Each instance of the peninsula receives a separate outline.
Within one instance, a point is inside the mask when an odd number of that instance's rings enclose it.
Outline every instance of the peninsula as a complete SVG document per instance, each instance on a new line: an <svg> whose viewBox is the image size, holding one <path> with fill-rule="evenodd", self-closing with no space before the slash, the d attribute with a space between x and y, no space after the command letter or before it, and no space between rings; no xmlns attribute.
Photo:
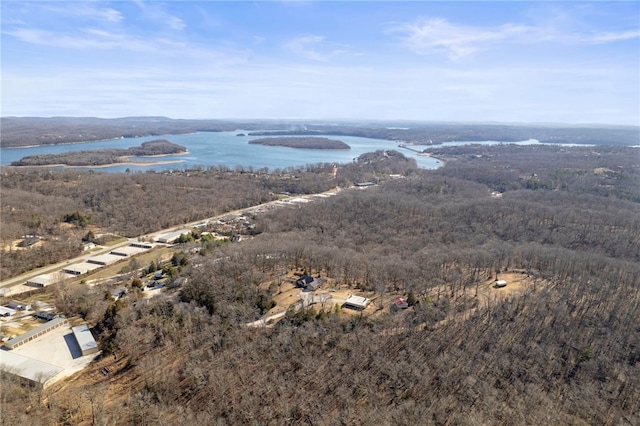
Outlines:
<svg viewBox="0 0 640 426"><path fill-rule="evenodd" d="M271 137L267 138L255 139L248 142L250 144L256 144L268 146L276 146L305 149L320 149L343 150L348 150L352 148L342 141L329 139L322 137Z"/></svg>
<svg viewBox="0 0 640 426"><path fill-rule="evenodd" d="M123 149L108 149L94 150L74 151L57 154L47 154L27 156L10 164L13 166L50 166L59 165L80 167L89 166L102 166L123 163L127 162L130 157L146 157L183 154L187 152L186 148L163 139L159 139L142 143L140 146Z"/></svg>

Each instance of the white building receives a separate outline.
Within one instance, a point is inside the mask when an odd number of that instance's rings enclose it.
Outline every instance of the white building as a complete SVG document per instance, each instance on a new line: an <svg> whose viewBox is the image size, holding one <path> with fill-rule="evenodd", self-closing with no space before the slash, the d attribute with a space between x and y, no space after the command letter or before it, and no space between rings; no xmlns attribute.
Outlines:
<svg viewBox="0 0 640 426"><path fill-rule="evenodd" d="M58 281L58 279L64 277L58 277L54 274L43 274L29 279L29 280L24 284L28 286L41 288L48 286Z"/></svg>
<svg viewBox="0 0 640 426"><path fill-rule="evenodd" d="M168 244L166 243L171 243L177 239L183 234L187 234L191 231L186 229L182 229L180 230L175 231L165 234L161 235L155 240L158 242Z"/></svg>
<svg viewBox="0 0 640 426"><path fill-rule="evenodd" d="M35 384L42 387L46 387L49 381L64 370L63 368L30 358L21 355L14 352L0 349L0 369L4 372Z"/></svg>
<svg viewBox="0 0 640 426"><path fill-rule="evenodd" d="M97 343L93 337L89 328L86 324L81 326L72 327L72 330L77 342L80 347L83 356L95 353L97 353L99 350Z"/></svg>
<svg viewBox="0 0 640 426"><path fill-rule="evenodd" d="M85 274L96 269L99 269L102 265L83 262L63 268L63 272L73 275L77 276Z"/></svg>
<svg viewBox="0 0 640 426"><path fill-rule="evenodd" d="M113 254L105 254L89 258L87 261L89 263L105 266L110 265L122 260L122 256Z"/></svg>
<svg viewBox="0 0 640 426"><path fill-rule="evenodd" d="M370 299L360 296L350 295L346 300L344 304L345 307L358 310L364 310L368 306L371 301Z"/></svg>
<svg viewBox="0 0 640 426"><path fill-rule="evenodd" d="M12 316L16 314L16 310L13 309L8 307L2 306L0 306L0 317L5 317Z"/></svg>

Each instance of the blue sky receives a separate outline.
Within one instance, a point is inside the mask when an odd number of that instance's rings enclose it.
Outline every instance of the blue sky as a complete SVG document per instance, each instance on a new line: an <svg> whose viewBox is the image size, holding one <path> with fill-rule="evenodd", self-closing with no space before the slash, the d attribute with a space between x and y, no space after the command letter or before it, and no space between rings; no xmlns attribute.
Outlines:
<svg viewBox="0 0 640 426"><path fill-rule="evenodd" d="M218 1L94 1L1 1L2 116L84 116L117 117L136 115L160 115L175 118L375 119L388 120L599 123L640 125L640 1L485 2L249 1L222 2Z"/></svg>

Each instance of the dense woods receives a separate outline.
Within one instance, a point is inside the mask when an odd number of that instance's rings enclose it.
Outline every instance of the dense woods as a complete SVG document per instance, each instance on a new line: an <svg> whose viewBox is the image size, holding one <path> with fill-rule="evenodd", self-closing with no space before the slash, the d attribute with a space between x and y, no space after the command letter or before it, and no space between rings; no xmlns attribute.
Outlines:
<svg viewBox="0 0 640 426"><path fill-rule="evenodd" d="M66 311L92 321L105 355L99 362L116 371L107 377L88 370L66 385L31 393L8 381L1 397L4 421L37 424L170 424L193 422L204 424L493 424L504 425L577 424L640 424L640 164L637 149L612 147L564 148L544 146L469 147L434 151L447 165L436 171L417 170L414 162L395 152L376 152L338 169L334 177L330 165L284 173L247 173L213 170L176 174L79 174L75 172L3 171L3 217L16 233L51 228L75 211L100 227L133 235L170 223L178 223L267 199L279 191L306 193L368 180L379 186L345 190L333 197L256 216L261 233L248 241L203 249L181 267L176 276L185 280L144 304L135 291L117 302L105 301L102 289L83 286L60 286L57 297ZM279 292L284 271L298 271L330 278L333 286L374 298L373 314L349 313L337 306L323 310L318 305L290 311L272 328L245 327L268 311ZM480 284L514 271L529 279L529 286L504 298L477 291ZM399 295L408 298L412 306L402 312L390 313L386 302Z"/></svg>
<svg viewBox="0 0 640 426"><path fill-rule="evenodd" d="M380 158L375 167L369 158L341 168L334 177L334 165L323 164L274 171L238 168L212 167L207 169L158 173L130 173L114 174L89 171L4 168L0 182L2 195L0 238L2 249L0 264L3 279L34 268L59 261L80 253L82 236L92 229L95 233L131 237L277 199L277 194L284 193L301 194L316 193L366 180L379 180L391 173L409 173L417 169L414 161L399 154ZM43 243L28 250L15 249L11 243L27 235L43 236ZM92 221L70 227L64 223L65 216L75 212L91 217Z"/></svg>
<svg viewBox="0 0 640 426"><path fill-rule="evenodd" d="M269 138L254 139L248 142L250 144L256 144L268 146L279 146L303 149L350 149L350 146L341 141L318 137L273 137Z"/></svg>

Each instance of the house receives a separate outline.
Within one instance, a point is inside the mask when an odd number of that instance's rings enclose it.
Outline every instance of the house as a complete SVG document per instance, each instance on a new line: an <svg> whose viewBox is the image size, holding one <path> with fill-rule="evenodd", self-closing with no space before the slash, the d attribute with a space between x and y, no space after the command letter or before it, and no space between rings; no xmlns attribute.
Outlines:
<svg viewBox="0 0 640 426"><path fill-rule="evenodd" d="M21 242L17 244L18 247L23 248L30 247L40 241L41 237L32 235L27 235Z"/></svg>
<svg viewBox="0 0 640 426"><path fill-rule="evenodd" d="M116 301L123 297L127 294L127 288L125 287L118 287L110 292L111 295L115 302Z"/></svg>
<svg viewBox="0 0 640 426"><path fill-rule="evenodd" d="M41 312L43 311L36 313L36 318L41 319L48 321L50 321L56 318L57 316L58 315L52 312Z"/></svg>
<svg viewBox="0 0 640 426"><path fill-rule="evenodd" d="M403 298L398 298L393 302L392 307L393 308L397 310L401 310L406 309L409 307L408 302Z"/></svg>
<svg viewBox="0 0 640 426"><path fill-rule="evenodd" d="M305 275L296 280L296 285L303 288L307 291L315 291L325 282L325 278L315 278Z"/></svg>
<svg viewBox="0 0 640 426"><path fill-rule="evenodd" d="M505 280L496 280L494 284L494 287L497 288L501 288L506 287L507 283Z"/></svg>
<svg viewBox="0 0 640 426"><path fill-rule="evenodd" d="M343 306L347 308L358 310L364 310L368 306L371 301L370 299L361 296L349 295L345 302Z"/></svg>

